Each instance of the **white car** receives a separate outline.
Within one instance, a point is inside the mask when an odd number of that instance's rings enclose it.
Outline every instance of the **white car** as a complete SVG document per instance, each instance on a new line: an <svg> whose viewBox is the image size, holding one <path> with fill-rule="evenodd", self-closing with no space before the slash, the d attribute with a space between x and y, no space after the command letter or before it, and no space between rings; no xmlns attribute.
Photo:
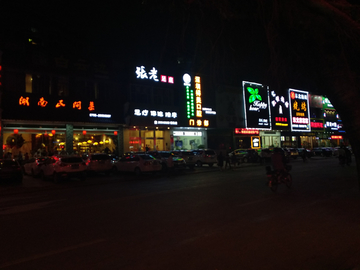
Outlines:
<svg viewBox="0 0 360 270"><path fill-rule="evenodd" d="M129 154L124 156L120 159L114 163L113 168L114 171L125 172L133 172L138 175L142 173L143 172L157 172L161 170L162 166L159 160L148 154Z"/></svg>
<svg viewBox="0 0 360 270"><path fill-rule="evenodd" d="M35 177L39 176L41 169L41 168L45 162L48 157L38 157L36 158L32 158L25 162L25 163L23 166L24 173L31 176Z"/></svg>
<svg viewBox="0 0 360 270"><path fill-rule="evenodd" d="M83 180L86 178L86 174L87 166L81 157L77 156L61 156L57 157L52 157L48 159L42 167L40 174L43 179L47 178L52 177L54 182L59 182L62 177L77 177Z"/></svg>
<svg viewBox="0 0 360 270"><path fill-rule="evenodd" d="M113 167L113 161L111 156L105 153L92 153L87 156L84 160L86 163L88 172L102 173L102 172L106 173L110 173Z"/></svg>

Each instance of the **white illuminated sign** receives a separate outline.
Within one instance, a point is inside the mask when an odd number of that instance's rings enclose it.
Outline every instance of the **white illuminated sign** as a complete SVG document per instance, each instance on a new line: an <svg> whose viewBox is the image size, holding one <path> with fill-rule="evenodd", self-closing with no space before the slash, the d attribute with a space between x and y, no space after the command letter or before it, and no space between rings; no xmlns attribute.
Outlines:
<svg viewBox="0 0 360 270"><path fill-rule="evenodd" d="M162 111L152 110L142 109L144 110L138 109L134 109L134 115L137 116L145 116L158 117L173 118L177 118L177 112Z"/></svg>
<svg viewBox="0 0 360 270"><path fill-rule="evenodd" d="M91 113L90 112L89 117L100 118L111 118L111 114L101 114Z"/></svg>
<svg viewBox="0 0 360 270"><path fill-rule="evenodd" d="M186 74L183 75L183 78L184 86L191 86L191 77L190 75L186 73Z"/></svg>
<svg viewBox="0 0 360 270"><path fill-rule="evenodd" d="M202 136L202 132L198 132L184 131L174 131L173 134L173 136Z"/></svg>
<svg viewBox="0 0 360 270"><path fill-rule="evenodd" d="M160 75L160 81L158 75L158 70L154 67L148 72L146 71L145 66L137 66L135 72L137 80L138 79L145 79L152 80L156 82L162 81L160 82L174 84L174 76Z"/></svg>
<svg viewBox="0 0 360 270"><path fill-rule="evenodd" d="M176 125L179 123L176 121L161 121L155 120L154 123L156 125Z"/></svg>
<svg viewBox="0 0 360 270"><path fill-rule="evenodd" d="M206 115L207 114L216 115L216 111L213 111L212 108L207 108L203 107L202 109Z"/></svg>

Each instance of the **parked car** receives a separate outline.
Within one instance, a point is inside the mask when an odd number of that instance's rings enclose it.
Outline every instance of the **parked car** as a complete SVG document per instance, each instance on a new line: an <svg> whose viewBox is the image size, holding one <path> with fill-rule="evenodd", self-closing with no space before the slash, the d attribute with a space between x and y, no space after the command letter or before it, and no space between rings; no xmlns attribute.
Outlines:
<svg viewBox="0 0 360 270"><path fill-rule="evenodd" d="M236 149L229 154L230 156L235 155L236 158L238 162L244 163L253 162L258 162L260 159L258 152L254 149Z"/></svg>
<svg viewBox="0 0 360 270"><path fill-rule="evenodd" d="M200 167L201 166L204 164L208 164L210 168L211 167L216 163L217 163L217 158L216 153L214 150L208 149L199 149L197 150L192 150L195 156L195 164Z"/></svg>
<svg viewBox="0 0 360 270"><path fill-rule="evenodd" d="M138 175L139 175L144 172L157 172L162 170L162 167L161 162L151 155L147 154L138 154L132 153L134 154L129 154L125 155L117 161L114 163L113 168L114 171L125 172L133 172Z"/></svg>
<svg viewBox="0 0 360 270"><path fill-rule="evenodd" d="M181 156L176 155L172 152L168 151L150 151L148 153L160 161L163 170L167 170L169 168L176 168L181 169L186 168L186 163L184 159L185 158L179 157Z"/></svg>
<svg viewBox="0 0 360 270"><path fill-rule="evenodd" d="M195 163L195 155L193 151L189 150L177 150L175 151L171 151L176 155L182 157L185 161L188 168L192 169L194 168L196 164Z"/></svg>
<svg viewBox="0 0 360 270"><path fill-rule="evenodd" d="M0 159L0 181L2 182L9 181L19 183L21 183L23 179L23 173L22 169L20 165L17 161L10 159Z"/></svg>
<svg viewBox="0 0 360 270"><path fill-rule="evenodd" d="M85 181L86 177L87 166L83 159L79 156L54 156L47 159L45 163L41 168L40 176L44 179L52 177L54 182L59 182L62 177L77 177Z"/></svg>
<svg viewBox="0 0 360 270"><path fill-rule="evenodd" d="M314 152L312 150L308 149L306 149L306 157L309 158L313 157L314 156ZM304 148L297 148L298 152L300 157L304 156L303 155Z"/></svg>
<svg viewBox="0 0 360 270"><path fill-rule="evenodd" d="M290 157L294 159L297 159L299 156L299 152L297 148L288 148L288 150L290 153Z"/></svg>
<svg viewBox="0 0 360 270"><path fill-rule="evenodd" d="M111 156L105 153L92 153L85 156L83 156L83 158L87 166L87 170L88 172L97 173L110 173L113 167L113 161Z"/></svg>
<svg viewBox="0 0 360 270"><path fill-rule="evenodd" d="M41 168L47 159L49 157L35 157L37 158L32 158L25 162L23 166L24 173L31 176L35 177L39 176L41 169Z"/></svg>
<svg viewBox="0 0 360 270"><path fill-rule="evenodd" d="M332 156L332 152L329 148L323 147L316 147L312 149L313 152L315 156L323 156L328 157Z"/></svg>

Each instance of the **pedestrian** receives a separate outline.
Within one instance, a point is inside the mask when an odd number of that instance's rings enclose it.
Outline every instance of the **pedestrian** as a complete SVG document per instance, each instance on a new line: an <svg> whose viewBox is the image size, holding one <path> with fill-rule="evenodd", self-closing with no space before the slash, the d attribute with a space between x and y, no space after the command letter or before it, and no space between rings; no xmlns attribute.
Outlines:
<svg viewBox="0 0 360 270"><path fill-rule="evenodd" d="M220 153L219 153L217 158L218 160L218 166L220 169L221 172L223 169L224 159L224 157L221 150Z"/></svg>
<svg viewBox="0 0 360 270"><path fill-rule="evenodd" d="M225 169L227 169L228 165L230 170L231 168L230 153L229 154L228 152L225 158Z"/></svg>
<svg viewBox="0 0 360 270"><path fill-rule="evenodd" d="M233 168L234 168L238 167L236 166L237 162L237 159L234 151L231 155L231 163L233 164Z"/></svg>

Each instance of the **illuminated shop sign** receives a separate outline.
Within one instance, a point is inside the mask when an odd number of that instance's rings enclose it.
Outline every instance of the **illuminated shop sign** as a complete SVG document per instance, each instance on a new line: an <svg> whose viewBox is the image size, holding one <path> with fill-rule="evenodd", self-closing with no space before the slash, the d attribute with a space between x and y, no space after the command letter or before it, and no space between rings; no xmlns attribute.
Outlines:
<svg viewBox="0 0 360 270"><path fill-rule="evenodd" d="M250 148L260 148L260 137L258 136L252 136L251 139L251 143L252 147Z"/></svg>
<svg viewBox="0 0 360 270"><path fill-rule="evenodd" d="M207 108L203 107L202 109L205 114L216 115L216 111L213 111L212 108Z"/></svg>
<svg viewBox="0 0 360 270"><path fill-rule="evenodd" d="M154 125L178 125L178 122L176 121L166 121L154 120Z"/></svg>
<svg viewBox="0 0 360 270"><path fill-rule="evenodd" d="M157 82L161 81L159 82L174 84L174 77L172 76L162 75L158 75L158 70L154 67L149 71L147 72L145 68L145 66L137 66L135 72L137 80L138 79L144 79L151 80Z"/></svg>
<svg viewBox="0 0 360 270"><path fill-rule="evenodd" d="M323 129L324 127L324 126L323 122L312 121L311 124L311 129Z"/></svg>
<svg viewBox="0 0 360 270"><path fill-rule="evenodd" d="M53 103L49 103L44 97L42 97L38 99L34 98L31 101L29 97L25 97L21 96L19 99L19 103L18 101L19 106L23 106L30 107L33 101L39 107L44 107L42 108L49 107L54 107L58 109L59 108L66 107L67 103L65 103L63 99L59 99L58 101ZM82 110L82 106L83 102L81 101L72 101L74 102L70 102L70 107L71 107L76 110ZM94 111L95 109L95 103L91 100L88 104L86 109L90 111Z"/></svg>
<svg viewBox="0 0 360 270"><path fill-rule="evenodd" d="M334 107L331 103L329 99L325 97L322 97L323 110L324 109L334 109Z"/></svg>
<svg viewBox="0 0 360 270"><path fill-rule="evenodd" d="M282 130L289 129L290 108L289 104L288 99L283 96L280 96L275 93L275 91L271 91L270 96L272 127L273 130Z"/></svg>
<svg viewBox="0 0 360 270"><path fill-rule="evenodd" d="M186 107L187 117L189 120L189 126L205 127L209 127L209 119L203 119L202 101L202 97L201 80L200 76L195 76L194 80L195 86L195 90L191 88L191 76L188 74L183 74L183 83L185 87L186 93Z"/></svg>
<svg viewBox="0 0 360 270"><path fill-rule="evenodd" d="M331 139L342 139L344 138L340 135L331 135Z"/></svg>
<svg viewBox="0 0 360 270"><path fill-rule="evenodd" d="M337 122L326 121L325 126L325 128L336 131L339 129L339 126Z"/></svg>
<svg viewBox="0 0 360 270"><path fill-rule="evenodd" d="M173 119L177 118L177 112L163 111L158 110L138 109L134 109L134 115L137 116L141 116L145 117L149 116L154 117L169 118L173 118Z"/></svg>
<svg viewBox="0 0 360 270"><path fill-rule="evenodd" d="M173 131L173 136L202 136L202 132L198 132L186 131Z"/></svg>
<svg viewBox="0 0 360 270"><path fill-rule="evenodd" d="M111 114L99 114L101 113L97 114L95 113L91 113L90 112L89 117L98 118L111 118Z"/></svg>
<svg viewBox="0 0 360 270"><path fill-rule="evenodd" d="M269 130L271 129L270 116L269 97L268 88L260 84L251 82L243 81L243 93L245 113L245 122L247 128L255 128Z"/></svg>
<svg viewBox="0 0 360 270"><path fill-rule="evenodd" d="M289 89L290 112L291 131L296 131L309 132L311 131L310 122L309 106L308 93L307 91L303 91L294 89Z"/></svg>
<svg viewBox="0 0 360 270"><path fill-rule="evenodd" d="M252 135L257 135L259 134L259 130L257 129L251 129L239 128L235 128L235 134L239 134Z"/></svg>

